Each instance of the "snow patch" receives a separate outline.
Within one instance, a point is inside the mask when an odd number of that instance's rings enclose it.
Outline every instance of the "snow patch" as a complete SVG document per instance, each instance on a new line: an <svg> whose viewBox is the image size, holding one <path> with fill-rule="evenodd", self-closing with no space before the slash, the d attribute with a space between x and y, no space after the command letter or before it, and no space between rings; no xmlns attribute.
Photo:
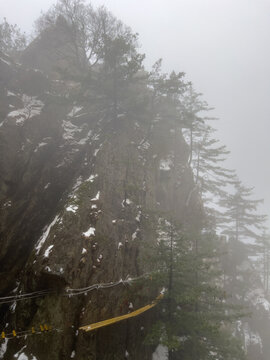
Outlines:
<svg viewBox="0 0 270 360"><path fill-rule="evenodd" d="M89 182L88 181L92 183L92 181L93 183L96 177L97 179L98 175L97 174L93 175L94 174L90 175L90 177L85 181Z"/></svg>
<svg viewBox="0 0 270 360"><path fill-rule="evenodd" d="M2 343L1 342L0 351L0 357L2 360L7 350L8 343L8 339L6 337Z"/></svg>
<svg viewBox="0 0 270 360"><path fill-rule="evenodd" d="M51 223L45 229L42 235L38 241L36 247L35 245L36 253L37 254L39 254L41 248L45 242L50 232L51 228L55 225L59 218L59 215L56 215L56 216Z"/></svg>
<svg viewBox="0 0 270 360"><path fill-rule="evenodd" d="M136 219L137 222L140 222L141 218L141 216L142 212L140 211L139 211L135 219Z"/></svg>
<svg viewBox="0 0 270 360"><path fill-rule="evenodd" d="M70 358L74 358L75 356L75 351L73 350L71 354Z"/></svg>
<svg viewBox="0 0 270 360"><path fill-rule="evenodd" d="M79 112L83 109L83 107L77 106L73 106L72 110L67 114L67 117L73 117Z"/></svg>
<svg viewBox="0 0 270 360"><path fill-rule="evenodd" d="M246 296L247 300L251 302L258 310L258 308L262 308L266 311L269 312L270 310L270 304L268 300L264 297L264 293L263 289L257 289L250 291Z"/></svg>
<svg viewBox="0 0 270 360"><path fill-rule="evenodd" d="M91 201L95 201L99 200L100 196L100 191L98 191L95 197L90 200Z"/></svg>
<svg viewBox="0 0 270 360"><path fill-rule="evenodd" d="M159 165L160 170L167 171L171 170L171 168L173 164L172 160L169 158L165 159L161 159L160 162L160 167Z"/></svg>
<svg viewBox="0 0 270 360"><path fill-rule="evenodd" d="M11 112L7 114L7 117L16 119L16 124L19 125L23 125L25 121L31 118L40 114L44 106L44 104L42 101L38 100L36 96L32 97L24 94L22 96L22 100L24 107L25 108L18 109Z"/></svg>
<svg viewBox="0 0 270 360"><path fill-rule="evenodd" d="M23 350L27 347L25 346L27 345L23 346L21 350L19 350L15 355L14 353L14 357L17 359L18 357L18 360L28 360L28 358L23 352ZM21 355L23 355L22 357L21 359Z"/></svg>
<svg viewBox="0 0 270 360"><path fill-rule="evenodd" d="M13 314L14 313L16 309L17 303L15 300L10 306L10 310Z"/></svg>
<svg viewBox="0 0 270 360"><path fill-rule="evenodd" d="M76 133L79 133L83 130L77 126L73 124L69 121L67 120L63 120L62 125L63 130L64 128L63 139L68 140L74 140L74 137Z"/></svg>
<svg viewBox="0 0 270 360"><path fill-rule="evenodd" d="M39 148L43 147L47 145L48 145L48 143L42 142L41 143L40 142L34 151L35 152L37 152Z"/></svg>
<svg viewBox="0 0 270 360"><path fill-rule="evenodd" d="M70 205L66 208L66 212L67 211L71 212L76 213L76 211L77 211L79 207L76 205Z"/></svg>
<svg viewBox="0 0 270 360"><path fill-rule="evenodd" d="M45 258L49 257L50 254L52 249L54 246L55 245L51 245L45 250L44 255L44 257L47 257Z"/></svg>
<svg viewBox="0 0 270 360"><path fill-rule="evenodd" d="M132 201L131 200L127 198L128 199L124 199L121 204L123 208L124 207L127 205L131 205L132 203Z"/></svg>
<svg viewBox="0 0 270 360"><path fill-rule="evenodd" d="M131 309L129 310L134 309L133 303L131 302L130 301L128 308Z"/></svg>
<svg viewBox="0 0 270 360"><path fill-rule="evenodd" d="M95 229L94 227L90 227L87 231L82 233L83 236L87 237L87 238L91 236L95 236Z"/></svg>
<svg viewBox="0 0 270 360"><path fill-rule="evenodd" d="M261 354L262 352L263 347L262 343L262 340L258 332L253 332L250 328L249 324L247 323L246 322L243 326L244 344L245 349L247 352L247 348L252 345L259 345L260 349Z"/></svg>
<svg viewBox="0 0 270 360"><path fill-rule="evenodd" d="M7 96L16 96L16 94L10 91L7 91Z"/></svg>
<svg viewBox="0 0 270 360"><path fill-rule="evenodd" d="M159 344L156 349L154 353L152 355L152 360L167 360L168 358L168 348L165 346Z"/></svg>
<svg viewBox="0 0 270 360"><path fill-rule="evenodd" d="M50 183L47 183L44 187L45 191L50 185Z"/></svg>
<svg viewBox="0 0 270 360"><path fill-rule="evenodd" d="M136 239L139 232L140 231L138 227L136 230L132 235L132 240L135 240Z"/></svg>
<svg viewBox="0 0 270 360"><path fill-rule="evenodd" d="M90 131L88 132L86 137L81 139L82 140L78 141L78 144L81 145L85 145L90 138L92 133L92 130L88 130Z"/></svg>
<svg viewBox="0 0 270 360"><path fill-rule="evenodd" d="M82 250L82 254L88 253L87 252L87 251L84 247Z"/></svg>

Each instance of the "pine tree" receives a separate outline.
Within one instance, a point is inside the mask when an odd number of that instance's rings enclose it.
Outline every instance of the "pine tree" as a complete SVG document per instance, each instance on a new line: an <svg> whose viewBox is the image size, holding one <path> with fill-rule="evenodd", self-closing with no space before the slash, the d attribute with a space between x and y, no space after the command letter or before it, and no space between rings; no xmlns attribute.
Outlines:
<svg viewBox="0 0 270 360"><path fill-rule="evenodd" d="M257 214L257 209L259 205L264 200L255 200L251 198L253 189L254 188L246 187L239 181L235 185L235 192L232 194L228 194L226 198L225 198L220 201L220 205L225 208L224 217L224 233L235 239L237 241L239 240L258 239L262 234L265 229L266 216Z"/></svg>
<svg viewBox="0 0 270 360"><path fill-rule="evenodd" d="M194 153L192 165L194 173L194 182L199 185L201 195L204 196L208 193L221 197L225 195L226 193L225 187L229 184L234 184L236 180L234 171L224 168L221 164L225 161L227 156L230 152L227 150L225 145L220 145L217 139L213 138L213 133L216 131L210 125L205 125L196 130L194 145Z"/></svg>
<svg viewBox="0 0 270 360"><path fill-rule="evenodd" d="M166 287L165 298L159 306L159 321L154 325L152 333L147 337L150 343L160 343L168 347L168 359L187 359L191 360L208 359L243 359L244 355L239 342L230 335L231 323L241 315L234 307L225 302L225 294L220 285L219 261L216 244L217 240L214 234L208 233L201 234L197 233L186 235L176 226L166 220L160 220L160 226L156 260L157 271L153 276L154 285L161 284Z"/></svg>
<svg viewBox="0 0 270 360"><path fill-rule="evenodd" d="M13 25L8 23L6 19L7 18L4 18L2 23L0 23L0 51L11 55L15 55L20 51L21 51L26 47L27 43L27 39L25 34L21 32L21 31L17 25Z"/></svg>
<svg viewBox="0 0 270 360"><path fill-rule="evenodd" d="M270 267L270 235L265 232L257 240L257 246L255 246L255 250L257 255L259 255L259 261L258 259L260 269L261 269L263 276L263 286L265 293L266 296L270 295L269 294L269 287Z"/></svg>

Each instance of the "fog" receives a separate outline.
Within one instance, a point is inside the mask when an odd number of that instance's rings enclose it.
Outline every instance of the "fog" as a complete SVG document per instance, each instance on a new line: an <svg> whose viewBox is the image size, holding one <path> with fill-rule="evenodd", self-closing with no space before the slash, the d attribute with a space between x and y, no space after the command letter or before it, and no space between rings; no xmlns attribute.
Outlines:
<svg viewBox="0 0 270 360"><path fill-rule="evenodd" d="M180 0L170 0L166 2L159 0L128 0L95 0L91 3L96 6L103 4L134 31L139 33L141 49L146 55L146 67L150 67L158 58L163 57L163 70L169 72L173 69L185 72L197 90L203 93L210 106L216 107L212 114L220 119L215 125L219 130L218 135L222 143L226 144L231 152L228 162L228 166L237 170L240 178L246 185L255 187L255 197L266 199L262 210L269 215L270 205L270 169L267 162L270 151L270 147L268 139L270 127L269 123L270 103L269 99L270 89L270 51L269 47L270 19L270 3L265 0ZM16 23L26 32L30 32L34 21L39 15L41 10L45 11L55 2L47 0L0 0L0 17L6 17L9 22Z"/></svg>

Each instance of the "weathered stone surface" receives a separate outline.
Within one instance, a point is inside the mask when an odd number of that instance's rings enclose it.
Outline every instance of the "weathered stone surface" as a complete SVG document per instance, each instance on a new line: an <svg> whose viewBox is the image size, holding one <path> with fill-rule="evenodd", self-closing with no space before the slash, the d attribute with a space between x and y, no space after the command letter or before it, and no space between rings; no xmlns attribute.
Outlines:
<svg viewBox="0 0 270 360"><path fill-rule="evenodd" d="M93 96L93 87L89 92L87 83L73 80L76 74L68 63L73 79L55 74L54 59L49 56L43 61L44 53L35 53L41 48L46 52L49 46L48 33L32 43L22 56L23 65L19 65L6 58L0 64L5 70L5 75L1 75L0 162L0 195L1 277L0 292L5 295L18 284L17 292L28 292L45 289L52 289L53 293L42 298L18 302L15 312L11 315L7 308L3 308L3 321L9 322L8 328L25 329L43 323L49 323L56 330L50 333L10 341L4 359L10 359L25 345L24 353L38 359L68 359L75 350L75 359L126 359L151 359L152 348L144 345L145 335L155 313L154 309L138 318L90 333L76 333L79 326L129 312L130 302L136 308L150 302L156 295L140 285L126 286L120 285L108 289L98 290L72 297L63 296L67 288L83 288L96 283L104 283L141 275L150 269L151 264L145 260L144 248L157 240L157 219L169 211L185 228L198 226L202 220L202 206L193 183L192 172L188 165L188 149L179 127L174 127L164 118L153 116L150 111L141 111L140 116L125 111L113 120L110 110L98 96Z"/></svg>

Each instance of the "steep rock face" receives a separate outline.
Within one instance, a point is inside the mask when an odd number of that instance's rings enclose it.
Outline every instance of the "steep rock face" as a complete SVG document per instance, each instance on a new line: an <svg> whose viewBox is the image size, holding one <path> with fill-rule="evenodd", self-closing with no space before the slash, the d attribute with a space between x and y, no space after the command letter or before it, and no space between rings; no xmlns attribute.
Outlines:
<svg viewBox="0 0 270 360"><path fill-rule="evenodd" d="M192 172L188 165L188 149L179 127L173 126L163 118L148 111L142 112L138 115L125 111L113 119L110 109L88 91L82 83L69 79L55 80L51 71L48 75L38 70L27 70L27 59L22 66L1 55L0 65L1 83L1 104L0 134L1 152L0 165L2 170L0 181L1 223L1 275L4 280L1 284L1 293L5 294L17 284L13 294L48 289L52 291L45 296L13 304L6 313L7 332L14 328L22 330L46 323L51 325L54 330L48 334L32 336L10 340L6 349L2 348L2 358L11 360L16 352L18 357L25 355L30 359L123 359L150 359L153 349L144 346L144 338L155 311L132 320L88 334L76 331L81 326L122 314L151 302L156 295L139 285L125 286L121 285L89 292L82 290L78 296L68 296L68 289L83 289L92 284L115 282L128 277L138 277L150 271L150 265L145 257L147 247L156 241L158 219L169 212L185 227L196 226L201 221L202 209L193 181ZM33 52L40 47L38 43L26 51Z"/></svg>

